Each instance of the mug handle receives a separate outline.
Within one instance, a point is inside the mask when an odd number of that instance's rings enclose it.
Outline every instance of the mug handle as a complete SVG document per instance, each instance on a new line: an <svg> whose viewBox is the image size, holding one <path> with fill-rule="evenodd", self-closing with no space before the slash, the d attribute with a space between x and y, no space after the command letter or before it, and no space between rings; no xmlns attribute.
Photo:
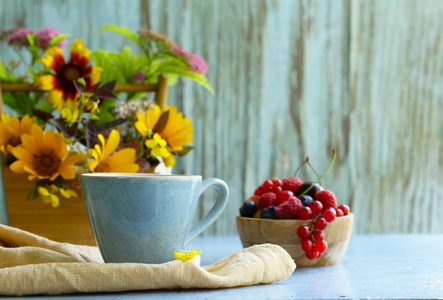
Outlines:
<svg viewBox="0 0 443 300"><path fill-rule="evenodd" d="M188 234L184 247L187 245L206 228L214 222L220 215L223 211L227 204L229 193L229 189L227 185L223 180L216 178L209 178L202 181L199 197L209 188L211 187L215 188L219 195L217 200L210 212L191 229Z"/></svg>

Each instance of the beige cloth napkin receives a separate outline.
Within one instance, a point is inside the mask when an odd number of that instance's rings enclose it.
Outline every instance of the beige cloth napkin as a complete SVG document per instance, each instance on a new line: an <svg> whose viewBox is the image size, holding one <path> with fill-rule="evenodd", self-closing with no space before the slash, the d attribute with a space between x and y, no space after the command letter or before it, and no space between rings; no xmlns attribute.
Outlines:
<svg viewBox="0 0 443 300"><path fill-rule="evenodd" d="M113 292L158 289L224 288L270 283L283 280L289 277L295 269L295 264L288 253L282 248L276 245L266 244L255 246L238 251L229 256L209 266L200 267L200 255L186 262L176 260L162 264L104 263L97 247L82 246L56 242L9 226L0 225L0 295L20 295Z"/></svg>

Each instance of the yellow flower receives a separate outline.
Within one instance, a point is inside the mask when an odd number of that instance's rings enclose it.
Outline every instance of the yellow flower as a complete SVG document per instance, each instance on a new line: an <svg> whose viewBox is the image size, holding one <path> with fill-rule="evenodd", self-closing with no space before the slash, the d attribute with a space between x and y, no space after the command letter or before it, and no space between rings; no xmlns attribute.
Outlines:
<svg viewBox="0 0 443 300"><path fill-rule="evenodd" d="M161 137L158 133L155 133L152 139L150 139L146 140L145 145L149 148L151 149L151 155L155 157L160 156L164 157L165 158L171 156L171 153L168 151L167 146L167 142L163 139Z"/></svg>
<svg viewBox="0 0 443 300"><path fill-rule="evenodd" d="M59 206L59 199L57 195L55 195L59 190L55 185L51 185L48 189L44 187L40 186L37 190L41 197L44 203L51 204L54 208Z"/></svg>
<svg viewBox="0 0 443 300"><path fill-rule="evenodd" d="M194 250L192 250L188 252L174 252L174 256L177 260L186 261L190 260L201 253L203 251L201 250L197 252Z"/></svg>
<svg viewBox="0 0 443 300"><path fill-rule="evenodd" d="M102 134L99 134L98 137L102 146L101 148L97 143L94 147L94 149L90 149L90 154L96 159L90 161L89 164L90 171L95 173L104 172L135 173L139 171L139 166L136 162L136 151L132 148L125 148L113 153L116 149L120 142L120 133L116 130L112 130L106 142Z"/></svg>
<svg viewBox="0 0 443 300"><path fill-rule="evenodd" d="M75 191L63 186L64 187L60 187L59 190L60 194L64 197L69 199L71 197L78 197L77 193Z"/></svg>
<svg viewBox="0 0 443 300"><path fill-rule="evenodd" d="M48 179L52 181L56 179L59 175L66 179L73 179L76 175L76 170L73 165L82 159L83 155L75 154L68 157L69 153L65 142L51 130L43 131L38 125L34 124L31 129L31 134L25 134L21 136L22 146L13 149L12 153L18 160L10 165L11 170L17 173L29 173L29 180L37 179Z"/></svg>
<svg viewBox="0 0 443 300"><path fill-rule="evenodd" d="M15 116L9 117L5 112L1 113L0 128L0 150L7 156L13 149L21 144L21 138L22 134L29 134L31 131L31 125L34 124L35 118L30 118L27 114L20 120Z"/></svg>
<svg viewBox="0 0 443 300"><path fill-rule="evenodd" d="M95 66L87 66L91 59L90 52L82 43L82 39L74 41L71 46L70 53L70 59L66 64L62 50L57 47L51 47L45 51L46 55L39 60L46 68L52 69L54 74L44 74L37 77L33 85L45 91L49 91L46 98L49 102L53 103L54 107L61 111L65 105L68 107L73 104L78 96L78 93L73 82L78 80L83 77L86 84L85 91L88 91L93 85L97 83L103 69Z"/></svg>
<svg viewBox="0 0 443 300"><path fill-rule="evenodd" d="M69 126L71 126L75 123L76 123L79 117L80 113L78 108L73 105L72 106L68 108L66 107L62 109L60 113L62 118L64 119Z"/></svg>
<svg viewBox="0 0 443 300"><path fill-rule="evenodd" d="M194 129L190 120L183 117L182 113L178 113L176 107L172 107L166 106L162 111L159 106L156 105L153 109L148 109L145 114L141 113L137 113L137 121L135 124L137 131L145 138L151 139L151 135L152 133L160 135L161 138L166 141L168 148L167 148L169 152L176 151L181 151L186 144L190 143L193 139L192 133ZM158 132L152 132L155 126L159 120L160 116L168 110L169 114L167 122L163 129ZM165 161L168 161L167 166L171 166L176 162L172 155L167 157L163 155L161 156L165 158ZM147 147L152 148L147 145Z"/></svg>

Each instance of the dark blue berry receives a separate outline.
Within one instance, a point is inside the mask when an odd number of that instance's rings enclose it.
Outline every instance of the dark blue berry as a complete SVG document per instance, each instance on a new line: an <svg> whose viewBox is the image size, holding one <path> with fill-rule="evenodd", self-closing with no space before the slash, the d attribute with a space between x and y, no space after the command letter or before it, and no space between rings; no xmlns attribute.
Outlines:
<svg viewBox="0 0 443 300"><path fill-rule="evenodd" d="M260 218L265 219L277 219L277 217L275 213L276 206L269 206L265 208L261 211Z"/></svg>
<svg viewBox="0 0 443 300"><path fill-rule="evenodd" d="M240 209L240 215L243 217L253 217L257 211L257 206L255 202L248 200L246 201L245 201L243 205Z"/></svg>
<svg viewBox="0 0 443 300"><path fill-rule="evenodd" d="M309 205L313 200L314 199L310 196L308 195L304 195L299 198L303 205L304 206L309 206Z"/></svg>

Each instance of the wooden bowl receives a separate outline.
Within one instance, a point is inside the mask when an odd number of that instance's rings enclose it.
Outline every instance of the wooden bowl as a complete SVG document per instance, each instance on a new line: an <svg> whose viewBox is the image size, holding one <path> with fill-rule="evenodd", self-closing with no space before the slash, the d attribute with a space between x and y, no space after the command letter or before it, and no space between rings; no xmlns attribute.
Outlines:
<svg viewBox="0 0 443 300"><path fill-rule="evenodd" d="M249 218L238 216L236 217L237 229L244 248L249 247L253 245L267 243L277 244L286 250L291 256L298 267L314 267L331 265L336 264L341 260L345 253L350 239L353 225L353 215L351 212L349 215L336 218L333 222L329 223L327 227L323 232L329 248L323 253L322 257L312 260L308 259L301 247L301 240L297 235L297 230L300 226L305 225L311 227L313 220L277 220L271 219Z"/></svg>

